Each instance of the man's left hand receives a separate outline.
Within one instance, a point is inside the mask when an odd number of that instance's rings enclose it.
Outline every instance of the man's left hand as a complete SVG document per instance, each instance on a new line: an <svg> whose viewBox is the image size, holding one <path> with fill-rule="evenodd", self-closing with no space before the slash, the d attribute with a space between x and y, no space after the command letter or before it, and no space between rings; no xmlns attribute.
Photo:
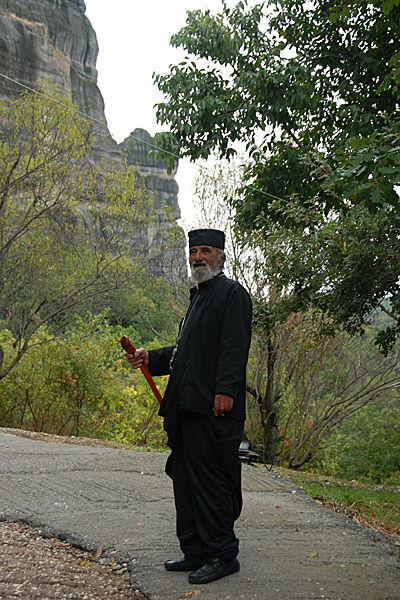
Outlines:
<svg viewBox="0 0 400 600"><path fill-rule="evenodd" d="M215 416L223 415L224 413L228 412L232 409L234 400L232 397L226 395L220 394L215 395L214 403L213 412Z"/></svg>

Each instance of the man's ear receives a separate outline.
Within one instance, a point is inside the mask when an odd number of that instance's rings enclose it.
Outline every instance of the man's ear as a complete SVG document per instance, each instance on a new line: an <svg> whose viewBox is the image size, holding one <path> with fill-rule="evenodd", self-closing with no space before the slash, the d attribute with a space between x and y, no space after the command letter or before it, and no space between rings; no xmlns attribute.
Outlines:
<svg viewBox="0 0 400 600"><path fill-rule="evenodd" d="M224 264L226 259L226 255L224 253L223 256L222 255L219 261L219 266L222 268Z"/></svg>

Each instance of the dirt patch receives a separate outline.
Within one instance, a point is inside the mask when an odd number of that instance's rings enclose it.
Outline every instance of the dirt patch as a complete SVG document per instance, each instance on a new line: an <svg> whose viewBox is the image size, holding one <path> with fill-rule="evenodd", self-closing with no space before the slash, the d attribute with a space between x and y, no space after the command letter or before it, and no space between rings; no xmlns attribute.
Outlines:
<svg viewBox="0 0 400 600"><path fill-rule="evenodd" d="M0 580L0 599L23 598L47 600L55 598L60 599L72 598L78 600L145 600L145 596L130 587L128 565L102 558L101 548L95 553L91 554L55 538L44 538L28 525L21 523L0 522L0 562L2 566L2 574ZM1 432L50 443L63 443L114 448L130 448L126 445L96 439L60 436L14 429L1 428Z"/></svg>
<svg viewBox="0 0 400 600"><path fill-rule="evenodd" d="M141 448L132 445L122 444L122 443L85 437L63 436L52 434L9 428L0 428L0 432L39 441L51 443L64 443L82 446L107 447L107 448L141 450Z"/></svg>
<svg viewBox="0 0 400 600"><path fill-rule="evenodd" d="M103 559L101 547L94 553L87 552L58 539L42 537L38 532L22 522L12 523L0 521L0 562L2 566L0 580L0 599L24 598L45 600L49 599L100 600L146 600L139 590L135 590L130 586L128 565L119 563L112 559ZM73 445L118 448L130 448L125 445L98 439L71 437L6 428L0 428L1 432L50 443L68 443Z"/></svg>
<svg viewBox="0 0 400 600"><path fill-rule="evenodd" d="M0 599L24 598L45 600L49 599L100 600L145 600L144 596L130 586L128 568L127 564L119 564L112 559L103 559L101 547L96 553L92 554L76 548L67 543L55 538L43 538L33 529L22 523L0 522L0 561L1 565L0 588Z"/></svg>

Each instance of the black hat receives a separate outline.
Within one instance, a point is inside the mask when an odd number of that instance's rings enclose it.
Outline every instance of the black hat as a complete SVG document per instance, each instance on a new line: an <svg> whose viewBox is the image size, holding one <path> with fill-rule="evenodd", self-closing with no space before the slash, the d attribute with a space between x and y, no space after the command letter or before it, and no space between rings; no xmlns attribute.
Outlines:
<svg viewBox="0 0 400 600"><path fill-rule="evenodd" d="M193 230L188 233L189 241L189 247L197 246L202 245L207 245L215 247L224 250L224 245L225 237L224 232L219 230L213 229L196 229L198 230Z"/></svg>

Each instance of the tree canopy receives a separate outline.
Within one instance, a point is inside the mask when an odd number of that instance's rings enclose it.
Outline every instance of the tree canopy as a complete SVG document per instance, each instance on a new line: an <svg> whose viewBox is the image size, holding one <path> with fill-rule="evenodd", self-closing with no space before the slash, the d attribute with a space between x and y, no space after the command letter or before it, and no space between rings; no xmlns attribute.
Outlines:
<svg viewBox="0 0 400 600"><path fill-rule="evenodd" d="M209 157L214 150L226 158L236 153L237 144L245 145L249 158L242 195L236 205L238 223L247 237L256 230L271 241L276 251L275 261L281 288L286 290L285 300L287 311L316 307L329 315L334 325L343 326L352 332L360 331L376 309L385 311L391 320L376 339L385 353L391 348L400 331L400 295L399 196L396 188L400 183L400 0L339 2L317 0L312 3L277 0L249 7L241 1L232 10L223 2L220 14L212 16L209 10L188 12L187 25L171 38L171 44L184 47L188 54L186 59L155 79L166 100L158 105L157 117L160 123L169 125L169 131L158 134L157 141L166 151L195 159Z"/></svg>
<svg viewBox="0 0 400 600"><path fill-rule="evenodd" d="M20 360L30 346L35 345L35 333L45 326L51 331L62 330L67 318L83 309L94 308L94 299L134 280L141 268L138 260L134 265L128 257L134 242L129 234L135 218L143 218L147 211L142 190L135 188L136 177L132 169L116 169L109 165L90 165L84 156L93 144L89 124L78 115L67 99L52 88L47 92L56 102L43 95L25 93L0 104L0 329L12 331L16 352L10 362L3 362L4 350L0 347L0 379L6 376Z"/></svg>

